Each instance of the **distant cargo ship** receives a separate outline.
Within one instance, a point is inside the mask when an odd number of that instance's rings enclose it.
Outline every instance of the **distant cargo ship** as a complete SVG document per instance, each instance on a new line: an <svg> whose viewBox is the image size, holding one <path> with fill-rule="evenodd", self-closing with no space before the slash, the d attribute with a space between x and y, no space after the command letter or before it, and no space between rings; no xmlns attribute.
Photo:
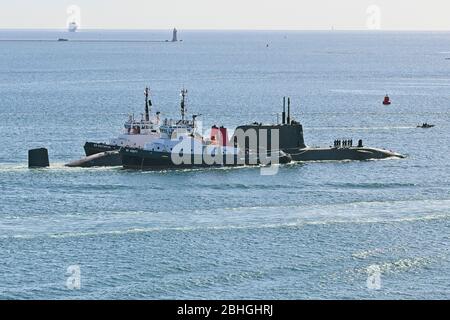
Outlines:
<svg viewBox="0 0 450 320"><path fill-rule="evenodd" d="M72 22L70 23L69 23L68 27L68 31L71 32L76 32L78 28L78 26L76 22Z"/></svg>

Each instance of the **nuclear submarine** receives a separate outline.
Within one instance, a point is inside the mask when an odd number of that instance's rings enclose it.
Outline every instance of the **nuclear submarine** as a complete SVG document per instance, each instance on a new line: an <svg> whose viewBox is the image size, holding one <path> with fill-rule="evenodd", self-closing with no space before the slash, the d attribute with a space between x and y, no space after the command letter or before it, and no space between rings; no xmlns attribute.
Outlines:
<svg viewBox="0 0 450 320"><path fill-rule="evenodd" d="M331 161L354 160L364 160L394 158L405 158L404 155L384 149L364 146L362 140L358 141L357 145L353 146L353 140L335 140L333 147L310 147L305 144L302 124L291 117L290 108L290 98L287 98L287 115L286 112L286 98L283 98L283 109L281 119L281 124L265 124L254 122L253 124L237 126L236 131L240 130L244 132L255 132L259 143L260 138L265 135L264 140L268 142L268 149L274 149L270 145L271 135L276 129L279 136L279 150L290 156L293 161ZM250 148L245 141L239 140L232 137L235 141L241 141L240 148L247 150Z"/></svg>

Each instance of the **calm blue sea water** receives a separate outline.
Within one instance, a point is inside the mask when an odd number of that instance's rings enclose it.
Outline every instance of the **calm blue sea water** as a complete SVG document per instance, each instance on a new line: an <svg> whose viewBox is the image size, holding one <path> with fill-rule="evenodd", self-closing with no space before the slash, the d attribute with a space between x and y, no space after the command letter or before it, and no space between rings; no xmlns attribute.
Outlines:
<svg viewBox="0 0 450 320"><path fill-rule="evenodd" d="M0 299L206 298L280 298L293 299L366 298L371 299L450 298L450 167L449 162L450 138L450 33L244 32L180 32L183 43L149 42L170 38L170 32L120 31L87 31L71 34L55 31L24 31L0 31L0 208ZM143 108L143 87L152 87L154 107L172 118L178 115L179 91L183 86L189 90L188 112L203 114L204 125L219 123L230 127L255 121L274 122L284 95L292 97L294 116L303 123L308 145L330 145L335 138L362 138L367 145L387 148L408 155L405 160L297 164L282 166L276 176L262 176L257 168L146 172L132 172L119 169L68 169L63 164L82 155L85 140L104 141L118 133L128 112L141 113ZM49 147L52 167L46 170L27 170L27 149L40 146ZM81 272L81 289L67 289L68 266L79 265ZM381 289L372 291L366 284L370 266L377 266L381 272ZM394 103L388 107L380 105L385 93L389 93ZM423 121L437 125L427 130L414 128ZM71 42L55 42L59 37L69 37ZM127 40L97 42L93 40Z"/></svg>

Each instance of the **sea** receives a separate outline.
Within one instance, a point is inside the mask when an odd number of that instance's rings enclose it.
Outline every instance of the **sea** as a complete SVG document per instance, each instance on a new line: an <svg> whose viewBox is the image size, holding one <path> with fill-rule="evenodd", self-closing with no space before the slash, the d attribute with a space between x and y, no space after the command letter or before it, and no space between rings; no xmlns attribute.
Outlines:
<svg viewBox="0 0 450 320"><path fill-rule="evenodd" d="M179 42L171 42L171 30L80 30L73 34L62 30L0 30L0 299L450 299L450 32L326 31L201 31L178 30ZM335 139L363 140L364 145L392 150L407 156L403 159L358 161L293 163L279 166L276 175L263 175L258 167L147 171L132 171L119 168L67 168L64 164L82 157L85 141L106 141L120 133L129 114L139 117L144 110L144 87L151 88L152 112L160 111L163 117L179 119L180 89L187 89L187 114L198 114L204 128L219 124L231 129L252 122L274 123L280 120L283 96L290 97L292 117L303 124L305 140L308 146L331 146ZM39 147L48 148L51 166L45 169L27 169L27 150ZM393 103L388 106L381 104L387 93ZM429 129L416 128L424 122L436 125Z"/></svg>

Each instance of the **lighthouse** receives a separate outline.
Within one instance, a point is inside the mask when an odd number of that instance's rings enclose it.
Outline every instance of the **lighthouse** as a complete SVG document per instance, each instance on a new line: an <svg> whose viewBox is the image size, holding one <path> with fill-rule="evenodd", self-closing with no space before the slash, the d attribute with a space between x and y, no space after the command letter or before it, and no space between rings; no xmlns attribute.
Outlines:
<svg viewBox="0 0 450 320"><path fill-rule="evenodd" d="M174 27L173 32L172 42L176 42L178 41L177 38L177 29L175 28Z"/></svg>

